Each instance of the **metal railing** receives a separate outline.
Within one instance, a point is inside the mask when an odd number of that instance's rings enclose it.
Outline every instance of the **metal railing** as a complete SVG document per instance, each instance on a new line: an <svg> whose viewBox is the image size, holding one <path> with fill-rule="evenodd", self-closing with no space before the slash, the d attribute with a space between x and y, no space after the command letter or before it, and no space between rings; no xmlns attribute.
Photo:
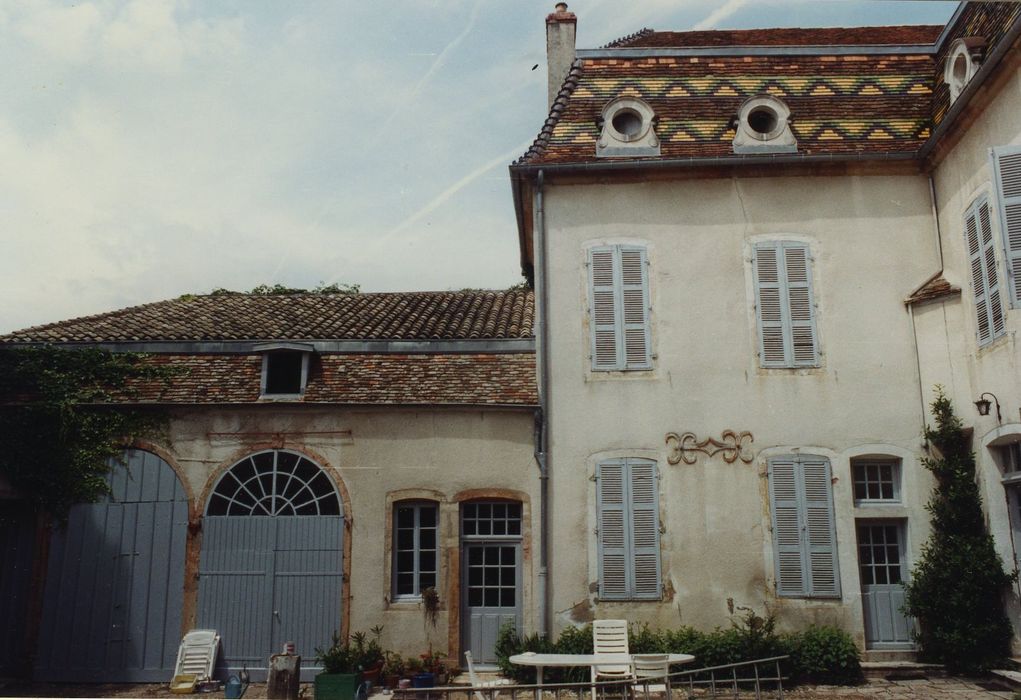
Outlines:
<svg viewBox="0 0 1021 700"><path fill-rule="evenodd" d="M392 691L394 700L607 700L613 699L634 700L650 700L655 697L670 700L694 700L723 698L750 699L776 698L780 700L784 697L781 664L788 656L778 656L730 664L674 672L662 677L592 682L550 683L539 685L512 684L476 686L463 685L428 688L409 688Z"/></svg>

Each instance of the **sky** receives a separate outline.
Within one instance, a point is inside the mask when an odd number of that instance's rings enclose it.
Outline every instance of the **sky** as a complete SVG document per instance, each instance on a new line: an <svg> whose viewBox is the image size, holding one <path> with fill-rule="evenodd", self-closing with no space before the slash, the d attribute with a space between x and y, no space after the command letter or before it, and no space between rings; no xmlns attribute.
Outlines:
<svg viewBox="0 0 1021 700"><path fill-rule="evenodd" d="M451 290L465 288L504 288L521 282L515 220L507 167L534 139L546 115L545 18L554 0L306 0L286 3L275 0L0 0L0 204L0 332L216 289L246 290L263 283L310 288L322 283L358 284L363 291ZM945 23L958 3L921 0L574 0L569 8L578 15L578 48L593 48L646 27L664 30Z"/></svg>

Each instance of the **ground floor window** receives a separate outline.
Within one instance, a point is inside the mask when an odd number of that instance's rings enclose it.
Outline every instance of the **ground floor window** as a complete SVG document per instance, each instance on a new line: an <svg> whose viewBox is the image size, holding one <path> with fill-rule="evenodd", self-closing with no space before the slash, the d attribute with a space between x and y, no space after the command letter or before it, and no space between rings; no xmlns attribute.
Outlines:
<svg viewBox="0 0 1021 700"><path fill-rule="evenodd" d="M423 502L415 503L399 503L394 506L394 521L393 530L395 542L394 546L393 589L394 598L418 598L425 588L435 588L437 581L437 542L438 508L437 503Z"/></svg>

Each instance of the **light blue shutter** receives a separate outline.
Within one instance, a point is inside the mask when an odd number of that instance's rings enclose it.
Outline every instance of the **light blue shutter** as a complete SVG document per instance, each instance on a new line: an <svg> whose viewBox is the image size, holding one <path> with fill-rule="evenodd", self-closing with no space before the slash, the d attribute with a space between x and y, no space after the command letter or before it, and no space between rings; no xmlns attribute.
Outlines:
<svg viewBox="0 0 1021 700"><path fill-rule="evenodd" d="M777 589L778 595L790 597L840 597L835 522L832 498L830 464L826 458L805 455L777 457L769 460L769 489L771 504Z"/></svg>
<svg viewBox="0 0 1021 700"><path fill-rule="evenodd" d="M624 599L628 596L627 578L628 558L626 539L627 532L626 493L626 465L623 459L599 463L597 477L597 498L598 520L597 527L599 582L599 598L604 599Z"/></svg>
<svg viewBox="0 0 1021 700"><path fill-rule="evenodd" d="M1010 303L1014 307L1021 307L1021 150L1017 147L995 149L993 153L994 170L997 189L999 210L1008 278Z"/></svg>
<svg viewBox="0 0 1021 700"><path fill-rule="evenodd" d="M655 461L640 459L629 459L628 464L630 474L629 485L631 513L629 518L632 561L632 599L659 599L661 595L661 568L660 564L658 479Z"/></svg>
<svg viewBox="0 0 1021 700"><path fill-rule="evenodd" d="M614 246L591 248L589 255L590 300L592 335L591 353L593 370L615 370L620 368L621 348L621 340L619 332L619 313L617 307L617 290L615 270L615 261L618 256Z"/></svg>
<svg viewBox="0 0 1021 700"><path fill-rule="evenodd" d="M780 596L803 596L806 591L804 574L806 567L802 543L799 490L797 486L797 465L793 457L783 457L769 460L769 489L771 504L777 591Z"/></svg>
<svg viewBox="0 0 1021 700"><path fill-rule="evenodd" d="M805 456L800 459L800 469L803 482L804 544L809 571L808 592L811 597L840 597L838 569L835 526L832 499L832 486L829 461L824 458Z"/></svg>
<svg viewBox="0 0 1021 700"><path fill-rule="evenodd" d="M621 275L621 297L623 346L626 369L647 369L651 368L648 314L649 305L648 294L648 269L645 249L634 247L620 247Z"/></svg>
<svg viewBox="0 0 1021 700"><path fill-rule="evenodd" d="M760 363L762 367L784 367L789 366L785 340L786 334L782 299L784 291L781 281L780 245L774 241L757 245L755 249L754 270L756 289L756 313L759 327L760 347Z"/></svg>
<svg viewBox="0 0 1021 700"><path fill-rule="evenodd" d="M647 261L645 248L619 245L592 248L589 252L589 287L592 336L591 341L592 369L599 371L651 369L649 318L648 314L649 302Z"/></svg>
<svg viewBox="0 0 1021 700"><path fill-rule="evenodd" d="M1005 328L995 260L995 255L988 201L982 197L971 206L965 216L965 235L971 273L977 324L976 332L979 345L984 345L1003 333Z"/></svg>
<svg viewBox="0 0 1021 700"><path fill-rule="evenodd" d="M788 356L793 366L800 367L817 365L816 329L809 260L809 247L799 244L783 243L783 266L787 291L787 314L789 319L790 345L790 352Z"/></svg>

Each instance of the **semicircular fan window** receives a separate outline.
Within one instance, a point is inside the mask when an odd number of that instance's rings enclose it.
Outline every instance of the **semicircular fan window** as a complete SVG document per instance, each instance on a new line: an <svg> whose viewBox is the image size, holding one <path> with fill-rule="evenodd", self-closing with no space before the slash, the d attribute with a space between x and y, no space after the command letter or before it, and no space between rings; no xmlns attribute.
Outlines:
<svg viewBox="0 0 1021 700"><path fill-rule="evenodd" d="M340 503L334 484L319 466L297 453L280 450L269 450L246 457L233 466L221 477L209 499L206 516L294 516L341 515Z"/></svg>

